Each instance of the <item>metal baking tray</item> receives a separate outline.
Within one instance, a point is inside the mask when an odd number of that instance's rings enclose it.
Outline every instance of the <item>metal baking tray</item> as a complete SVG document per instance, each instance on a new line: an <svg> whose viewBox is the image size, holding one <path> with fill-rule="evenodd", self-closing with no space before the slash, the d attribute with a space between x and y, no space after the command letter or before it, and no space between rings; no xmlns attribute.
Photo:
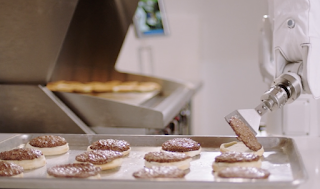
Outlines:
<svg viewBox="0 0 320 189"><path fill-rule="evenodd" d="M263 156L262 167L272 172L269 179L263 180L237 179L216 179L211 167L215 157L220 154L219 149L221 143L229 142L237 140L236 137L222 136L160 135L112 135L68 134L58 134L67 140L71 150L66 154L54 156L46 156L47 163L44 167L24 172L24 178L8 178L4 177L0 178L0 188L103 188L129 188L133 189L138 188L163 188L181 188L185 189L198 188L247 188L296 188L301 184L306 181L307 177L306 171L299 153L293 139L284 137L258 137L259 142L263 145L265 152ZM100 139L107 139L110 138L127 140L131 145L132 149L129 156L125 157L122 166L118 168L101 172L101 179L94 180L90 179L47 178L46 169L58 164L73 163L76 155L86 151L87 146ZM143 168L144 164L144 156L147 152L160 150L161 144L167 140L178 137L188 137L200 143L202 147L202 151L200 155L193 158L188 174L182 179L136 179L132 176L133 172ZM0 142L0 151L5 151L13 148L22 147L31 139L44 134L19 134Z"/></svg>

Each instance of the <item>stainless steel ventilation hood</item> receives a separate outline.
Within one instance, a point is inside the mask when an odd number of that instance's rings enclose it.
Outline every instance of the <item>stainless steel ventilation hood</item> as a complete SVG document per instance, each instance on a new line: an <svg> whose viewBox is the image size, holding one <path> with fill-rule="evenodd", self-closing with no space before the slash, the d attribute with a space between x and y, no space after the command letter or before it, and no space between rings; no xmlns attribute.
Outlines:
<svg viewBox="0 0 320 189"><path fill-rule="evenodd" d="M84 0L74 1L44 0L34 1L14 0L10 1L0 0L0 38L5 39L0 42L0 97L0 105L1 109L0 118L1 127L0 132L49 132L72 133L93 133L92 128L99 127L134 128L142 128L161 129L167 125L191 99L198 86L185 82L169 80L158 78L119 72L115 69L115 64L137 5L138 0L104 0L94 1ZM45 86L49 81L68 80L84 82L118 80L123 81L153 81L159 83L162 87L162 92L139 104L130 104L83 94L60 92L51 92Z"/></svg>

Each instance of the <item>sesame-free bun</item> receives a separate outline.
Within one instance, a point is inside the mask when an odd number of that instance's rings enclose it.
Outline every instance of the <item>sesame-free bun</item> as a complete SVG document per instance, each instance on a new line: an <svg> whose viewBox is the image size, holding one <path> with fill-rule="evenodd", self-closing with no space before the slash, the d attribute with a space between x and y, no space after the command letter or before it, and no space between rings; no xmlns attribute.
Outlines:
<svg viewBox="0 0 320 189"><path fill-rule="evenodd" d="M257 155L262 156L264 152L264 148L263 147L257 151L250 150L243 142L231 141L233 142L225 143L221 144L220 147L220 151L223 152L232 152L230 151L239 152L252 153Z"/></svg>

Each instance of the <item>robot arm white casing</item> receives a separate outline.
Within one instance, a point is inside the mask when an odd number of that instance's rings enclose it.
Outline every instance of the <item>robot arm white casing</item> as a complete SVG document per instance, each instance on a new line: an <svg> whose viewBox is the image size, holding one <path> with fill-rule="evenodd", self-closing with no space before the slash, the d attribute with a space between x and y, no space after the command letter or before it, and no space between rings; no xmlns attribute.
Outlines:
<svg viewBox="0 0 320 189"><path fill-rule="evenodd" d="M281 108L286 104L296 101L302 93L311 94L317 99L320 98L320 0L269 0L269 16L264 17L259 47L260 70L265 82L273 82L270 88L261 97L262 102L254 109L242 109L234 111L225 117L228 122L234 116L240 119L254 130L256 131L262 116L266 113ZM291 128L294 129L283 128L282 133L310 133L308 129L299 128L302 125L308 126L309 125L300 121L300 125ZM309 108L302 104L300 107ZM305 116L306 120L310 117ZM271 44L271 38L273 39Z"/></svg>
<svg viewBox="0 0 320 189"><path fill-rule="evenodd" d="M275 72L275 77L278 77L288 70L284 69L290 64L298 63L302 63L302 72L298 73L301 79L303 90L306 93L312 94L316 99L320 98L320 23L320 0L273 0L273 44L275 51L275 63L276 67Z"/></svg>
<svg viewBox="0 0 320 189"><path fill-rule="evenodd" d="M269 130L268 133L287 134L298 133L302 134L317 133L318 130L309 128L311 122L317 127L318 118L315 118L314 114L310 115L311 107L313 112L317 108L313 105L308 105L311 99L307 99L305 94L303 97L307 101L297 100L302 93L311 94L316 99L320 99L320 0L269 0L269 16L264 16L259 45L259 56L260 70L264 80L271 86L261 97L262 103L258 105L255 109L237 110L225 117L236 115L255 130L261 118L265 113L281 108L286 104L296 101L297 103L291 104L291 108L286 108L282 109L280 116L274 116L275 120L271 125L279 126L278 129ZM292 109L292 107L297 108L289 112L284 110ZM249 116L243 112L251 112ZM293 120L298 120L296 125ZM299 117L299 120L294 118Z"/></svg>

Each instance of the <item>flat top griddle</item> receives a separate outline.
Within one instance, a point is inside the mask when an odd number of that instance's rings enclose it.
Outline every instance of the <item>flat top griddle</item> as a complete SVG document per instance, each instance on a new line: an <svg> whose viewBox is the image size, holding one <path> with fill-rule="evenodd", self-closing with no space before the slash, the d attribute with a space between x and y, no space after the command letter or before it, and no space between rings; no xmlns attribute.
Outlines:
<svg viewBox="0 0 320 189"><path fill-rule="evenodd" d="M108 135L68 134L59 134L69 142L70 150L67 154L52 156L46 156L47 163L44 167L24 172L24 178L0 178L0 188L99 188L145 188L181 188L185 189L192 188L259 188L296 188L308 178L299 153L293 140L289 138L281 137L259 137L258 140L264 147L265 151L262 161L262 167L272 172L268 180L231 179L220 179L216 178L212 169L212 163L215 157L220 154L219 149L221 143L235 141L236 137L216 136L165 136L145 135L141 136L135 135ZM87 146L100 139L107 139L110 138L127 140L131 145L132 149L129 156L125 157L122 166L118 168L101 172L101 179L97 180L87 179L69 179L47 178L47 168L60 164L73 163L76 155L86 151ZM183 179L135 179L132 175L132 173L144 167L144 156L147 152L154 151L159 151L162 143L170 139L178 137L188 137L199 142L202 147L202 151L200 155L193 158L189 172ZM18 147L23 147L30 139L43 134L18 134L0 143L0 151L3 151Z"/></svg>
<svg viewBox="0 0 320 189"><path fill-rule="evenodd" d="M160 93L160 90L154 90L156 91L144 92L119 92L115 93L111 92L107 93L100 93L84 94L86 95L98 97L113 100L118 101L120 102L138 106L150 99L154 97Z"/></svg>

